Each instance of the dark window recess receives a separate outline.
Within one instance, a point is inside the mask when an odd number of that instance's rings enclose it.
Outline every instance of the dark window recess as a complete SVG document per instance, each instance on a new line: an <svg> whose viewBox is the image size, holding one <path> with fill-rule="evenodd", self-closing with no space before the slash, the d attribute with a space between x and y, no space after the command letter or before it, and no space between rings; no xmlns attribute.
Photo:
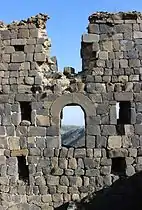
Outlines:
<svg viewBox="0 0 142 210"><path fill-rule="evenodd" d="M41 66L44 62L45 61L37 61L38 66Z"/></svg>
<svg viewBox="0 0 142 210"><path fill-rule="evenodd" d="M126 165L126 163L125 158L121 157L116 157L118 158L112 158L112 165L111 172L114 174L121 175L125 175Z"/></svg>
<svg viewBox="0 0 142 210"><path fill-rule="evenodd" d="M21 112L21 120L24 120L31 121L31 106L30 102L20 102Z"/></svg>
<svg viewBox="0 0 142 210"><path fill-rule="evenodd" d="M16 51L24 51L24 45L16 45L14 46L15 50Z"/></svg>
<svg viewBox="0 0 142 210"><path fill-rule="evenodd" d="M19 180L23 180L24 182L29 183L29 172L28 165L26 165L26 160L25 156L19 156L18 158L17 156L18 162L18 166Z"/></svg>
<svg viewBox="0 0 142 210"><path fill-rule="evenodd" d="M127 124L131 124L131 103L128 101L125 101L117 103L119 104L119 115L117 121L117 134L120 135L125 135L125 130L124 125Z"/></svg>

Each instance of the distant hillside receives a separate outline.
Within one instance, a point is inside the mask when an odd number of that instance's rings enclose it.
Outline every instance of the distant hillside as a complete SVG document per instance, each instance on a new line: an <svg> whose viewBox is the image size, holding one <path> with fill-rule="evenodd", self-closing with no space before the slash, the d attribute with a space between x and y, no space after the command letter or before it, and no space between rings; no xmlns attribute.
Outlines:
<svg viewBox="0 0 142 210"><path fill-rule="evenodd" d="M84 126L79 126L67 125L63 125L61 128L61 135L62 145L66 147L84 147L85 145L85 130Z"/></svg>

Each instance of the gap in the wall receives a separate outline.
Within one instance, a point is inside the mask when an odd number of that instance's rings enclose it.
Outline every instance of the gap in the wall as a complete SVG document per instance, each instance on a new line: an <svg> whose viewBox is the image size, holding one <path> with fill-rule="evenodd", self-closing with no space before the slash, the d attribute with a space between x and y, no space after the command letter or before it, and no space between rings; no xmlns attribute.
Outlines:
<svg viewBox="0 0 142 210"><path fill-rule="evenodd" d="M123 125L131 124L131 102L129 101L120 101L122 102L117 102L116 104L116 108L117 124L117 134L120 135L125 135L125 126Z"/></svg>
<svg viewBox="0 0 142 210"><path fill-rule="evenodd" d="M24 51L24 45L15 45L14 47L15 51Z"/></svg>
<svg viewBox="0 0 142 210"><path fill-rule="evenodd" d="M19 180L21 180L25 182L25 183L29 183L29 172L28 165L26 163L26 157L24 156L18 156L17 158L18 162L18 166Z"/></svg>
<svg viewBox="0 0 142 210"><path fill-rule="evenodd" d="M124 175L126 170L126 163L125 158L121 157L115 157L117 158L112 158L112 164L111 173L113 174L120 175Z"/></svg>
<svg viewBox="0 0 142 210"><path fill-rule="evenodd" d="M62 146L69 147L85 147L85 114L81 107L76 105L71 105L69 106L65 106L61 112L60 119L60 130Z"/></svg>
<svg viewBox="0 0 142 210"><path fill-rule="evenodd" d="M21 118L22 122L24 120L30 121L31 123L31 110L32 112L31 107L31 103L29 102L22 101L21 103L20 101L21 114Z"/></svg>

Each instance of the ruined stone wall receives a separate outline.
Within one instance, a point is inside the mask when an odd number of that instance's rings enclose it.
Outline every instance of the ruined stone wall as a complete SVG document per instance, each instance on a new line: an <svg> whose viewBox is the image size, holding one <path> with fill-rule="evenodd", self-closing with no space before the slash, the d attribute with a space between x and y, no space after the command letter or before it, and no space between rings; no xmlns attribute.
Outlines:
<svg viewBox="0 0 142 210"><path fill-rule="evenodd" d="M75 74L73 68L65 68L64 73L58 72L57 62L55 57L51 58L49 52L51 44L45 30L45 26L48 16L41 14L23 21L13 23L9 25L0 24L0 143L0 209L8 210L24 209L51 210L69 201L82 199L92 192L96 192L105 187L109 187L113 183L121 177L127 177L131 176L142 169L142 152L141 147L142 123L142 105L141 64L142 56L141 52L142 40L142 17L140 13L121 13L117 14L97 13L89 17L88 34L82 35L82 47L81 51L82 63L82 72ZM77 104L82 108L85 114L85 120L86 124L85 133L85 140L83 148L63 148L61 144L60 129L60 114L65 105ZM119 118L117 115L118 110L116 108L117 103L120 107Z"/></svg>

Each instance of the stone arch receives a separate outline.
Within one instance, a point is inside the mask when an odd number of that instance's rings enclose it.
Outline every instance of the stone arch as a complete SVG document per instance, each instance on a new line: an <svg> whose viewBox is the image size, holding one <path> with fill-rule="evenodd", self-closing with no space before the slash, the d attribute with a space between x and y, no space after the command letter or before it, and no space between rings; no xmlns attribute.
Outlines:
<svg viewBox="0 0 142 210"><path fill-rule="evenodd" d="M51 106L50 111L51 116L53 125L54 124L57 125L59 124L60 114L61 111L65 106L70 105L79 105L83 110L85 114L86 118L86 121L89 116L96 116L96 112L95 107L91 100L86 96L84 94L78 93L71 93L69 94L65 94L59 97L55 100Z"/></svg>

